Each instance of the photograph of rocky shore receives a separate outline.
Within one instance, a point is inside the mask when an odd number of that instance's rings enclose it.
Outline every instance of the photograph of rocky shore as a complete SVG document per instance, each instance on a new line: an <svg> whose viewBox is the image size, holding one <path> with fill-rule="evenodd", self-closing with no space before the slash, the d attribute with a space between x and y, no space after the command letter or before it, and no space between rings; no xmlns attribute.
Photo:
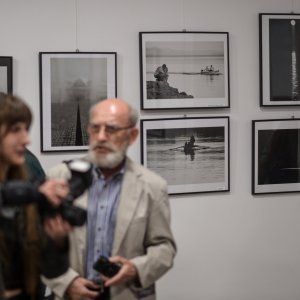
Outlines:
<svg viewBox="0 0 300 300"><path fill-rule="evenodd" d="M186 92L179 92L177 88L171 87L168 82L158 81L147 81L147 99L163 99L184 98L193 98L192 94L188 96Z"/></svg>

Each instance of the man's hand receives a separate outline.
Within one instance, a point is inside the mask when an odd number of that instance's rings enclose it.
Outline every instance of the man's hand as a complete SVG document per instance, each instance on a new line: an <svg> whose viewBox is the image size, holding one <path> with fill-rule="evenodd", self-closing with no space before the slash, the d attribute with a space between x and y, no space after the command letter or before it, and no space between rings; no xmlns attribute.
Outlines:
<svg viewBox="0 0 300 300"><path fill-rule="evenodd" d="M96 299L100 294L101 293L95 290L100 290L100 286L91 281L86 279L82 277L78 277L74 279L74 280L70 285L67 290L67 294L71 297L72 300L91 299Z"/></svg>
<svg viewBox="0 0 300 300"><path fill-rule="evenodd" d="M110 257L109 260L114 263L121 264L122 266L120 270L115 276L111 278L103 277L105 281L105 286L108 287L113 285L117 285L125 283L129 281L134 280L137 278L138 274L137 270L134 264L132 263L128 260L122 257L118 256L113 256L115 257Z"/></svg>
<svg viewBox="0 0 300 300"><path fill-rule="evenodd" d="M59 206L63 199L68 195L69 191L68 183L64 180L57 180L49 179L51 180L46 180L43 184L39 186L39 192L43 194L53 206Z"/></svg>

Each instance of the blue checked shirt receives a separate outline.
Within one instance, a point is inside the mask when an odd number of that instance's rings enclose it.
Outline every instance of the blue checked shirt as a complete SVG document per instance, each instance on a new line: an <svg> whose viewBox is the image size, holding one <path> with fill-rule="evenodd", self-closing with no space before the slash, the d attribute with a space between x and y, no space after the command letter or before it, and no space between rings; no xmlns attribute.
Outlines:
<svg viewBox="0 0 300 300"><path fill-rule="evenodd" d="M93 265L99 256L103 255L107 257L111 256L116 222L116 215L120 197L121 183L124 172L124 168L119 172L107 180L105 178L99 169L95 169L93 183L89 190L88 203L87 234L86 271L86 278L92 280L99 278L99 273L93 269Z"/></svg>

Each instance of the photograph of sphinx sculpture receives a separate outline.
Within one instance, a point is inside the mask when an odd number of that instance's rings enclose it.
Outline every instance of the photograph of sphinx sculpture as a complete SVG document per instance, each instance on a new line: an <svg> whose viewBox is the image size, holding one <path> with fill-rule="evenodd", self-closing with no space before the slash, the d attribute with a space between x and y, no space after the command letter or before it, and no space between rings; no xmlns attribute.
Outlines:
<svg viewBox="0 0 300 300"><path fill-rule="evenodd" d="M168 109L229 107L229 67L228 32L139 32L140 46L141 97L141 109Z"/></svg>
<svg viewBox="0 0 300 300"><path fill-rule="evenodd" d="M102 99L116 97L117 92L116 87L116 53L80 53L76 52L66 53L50 53L40 52L40 78L41 100L41 130L42 134L41 149L42 152L55 151L79 151L88 149L88 138L86 130L88 123L88 115L90 107L96 102Z"/></svg>
<svg viewBox="0 0 300 300"><path fill-rule="evenodd" d="M155 119L141 120L141 154L142 162L145 166L159 174L167 181L169 194L195 193L204 192L220 192L229 190L229 117L212 117L210 118L193 118Z"/></svg>

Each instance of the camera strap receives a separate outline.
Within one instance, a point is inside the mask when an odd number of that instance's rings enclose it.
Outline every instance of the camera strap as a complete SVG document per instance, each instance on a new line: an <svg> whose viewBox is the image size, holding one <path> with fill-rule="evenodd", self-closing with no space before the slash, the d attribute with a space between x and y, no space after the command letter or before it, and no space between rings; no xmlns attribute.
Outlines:
<svg viewBox="0 0 300 300"><path fill-rule="evenodd" d="M3 278L1 268L0 271L0 298L1 300L4 299L4 289L5 291L4 287Z"/></svg>

